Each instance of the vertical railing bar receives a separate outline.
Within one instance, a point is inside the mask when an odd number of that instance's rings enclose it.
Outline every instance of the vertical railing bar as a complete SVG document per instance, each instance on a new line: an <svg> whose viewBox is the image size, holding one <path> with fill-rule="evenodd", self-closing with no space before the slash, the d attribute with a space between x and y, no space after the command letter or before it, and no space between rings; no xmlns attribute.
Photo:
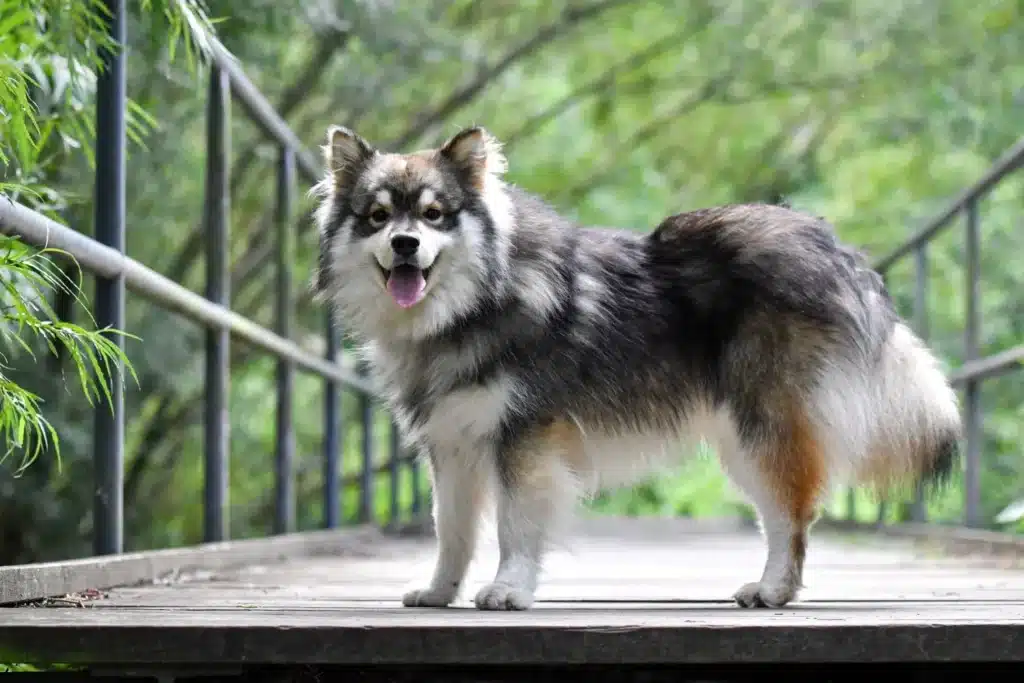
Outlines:
<svg viewBox="0 0 1024 683"><path fill-rule="evenodd" d="M204 211L206 279L206 298L219 305L228 306L230 299L229 253L230 207L229 174L230 122L230 83L228 75L216 66L211 65L207 110L207 161ZM230 381L230 333L225 327L206 328L205 354L204 479L204 541L212 542L225 540L229 536L228 495L230 432L228 397Z"/></svg>
<svg viewBox="0 0 1024 683"><path fill-rule="evenodd" d="M277 364L277 406L275 472L276 493L275 504L275 533L286 533L295 530L295 510L293 405L294 367L287 359L279 358ZM280 152L277 180L276 213L276 331L283 338L290 339L292 324L292 287L291 276L293 243L291 219L292 209L292 199L295 183L295 155L291 148L282 145Z"/></svg>
<svg viewBox="0 0 1024 683"><path fill-rule="evenodd" d="M982 422L979 380L968 378L965 389L965 432L966 442L964 486L965 490L965 526L976 527L980 522L980 479L981 435ZM979 348L980 312L980 237L978 207L977 199L973 199L965 205L966 223L966 317L964 343L964 363L978 358Z"/></svg>
<svg viewBox="0 0 1024 683"><path fill-rule="evenodd" d="M928 305L928 258L927 243L923 243L914 250L914 302L913 306L914 326L919 337L926 343L930 337ZM915 486L914 499L910 507L910 517L912 521L920 523L925 522L927 518L924 484L920 482Z"/></svg>
<svg viewBox="0 0 1024 683"><path fill-rule="evenodd" d="M126 188L125 164L126 128L125 108L126 104L126 9L124 0L105 0L108 16L108 33L116 45L102 53L104 64L97 81L95 203L94 209L95 235L97 241L120 252L125 252ZM117 554L123 551L124 399L122 362L112 361L109 391L110 405L97 404L95 415L94 448L94 551L96 555ZM96 322L99 328L124 329L124 278L119 276L112 278L96 277ZM123 337L113 334L109 340L123 350Z"/></svg>
<svg viewBox="0 0 1024 683"><path fill-rule="evenodd" d="M324 482L323 501L324 510L323 521L325 528L336 528L339 523L339 433L344 434L341 423L342 419L339 388L336 382L327 377L324 388L324 416L325 424L323 448L324 448L323 475ZM338 332L335 325L333 313L328 306L325 326L326 348L326 361L336 363L338 359Z"/></svg>
<svg viewBox="0 0 1024 683"><path fill-rule="evenodd" d="M373 519L374 511L374 453L375 449L374 438L374 416L373 403L371 397L365 393L359 392L359 406L362 434L362 456L359 497L358 522L367 523ZM365 375L366 368L364 364L360 362L360 374Z"/></svg>
<svg viewBox="0 0 1024 683"><path fill-rule="evenodd" d="M400 504L399 499L400 495L401 445L400 433L397 425L393 420L390 427L389 458L389 517L388 521L392 526L400 522Z"/></svg>
<svg viewBox="0 0 1024 683"><path fill-rule="evenodd" d="M889 501L883 497L879 502L875 525L879 527L884 526L889 507Z"/></svg>

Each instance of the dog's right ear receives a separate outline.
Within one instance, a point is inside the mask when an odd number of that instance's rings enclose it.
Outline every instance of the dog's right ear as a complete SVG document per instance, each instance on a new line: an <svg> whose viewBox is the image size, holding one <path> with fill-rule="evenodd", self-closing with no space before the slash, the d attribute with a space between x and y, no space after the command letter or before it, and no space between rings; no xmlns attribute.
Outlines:
<svg viewBox="0 0 1024 683"><path fill-rule="evenodd" d="M323 149L327 167L333 178L335 187L340 188L349 187L370 160L378 154L377 150L361 137L349 129L342 126L333 125L328 128L327 135L327 143Z"/></svg>
<svg viewBox="0 0 1024 683"><path fill-rule="evenodd" d="M475 126L461 131L444 143L439 152L441 156L447 159L463 172L471 184L479 190L483 189L485 180L488 175L501 176L507 169L507 161L501 150L501 144L490 133L480 126Z"/></svg>

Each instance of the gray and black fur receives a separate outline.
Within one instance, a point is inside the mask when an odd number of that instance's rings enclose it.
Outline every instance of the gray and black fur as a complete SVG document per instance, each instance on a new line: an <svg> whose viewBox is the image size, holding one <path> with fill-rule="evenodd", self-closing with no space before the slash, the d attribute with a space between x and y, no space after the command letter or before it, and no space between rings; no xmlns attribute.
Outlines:
<svg viewBox="0 0 1024 683"><path fill-rule="evenodd" d="M316 286L366 352L375 379L390 402L407 442L426 456L431 466L439 549L434 575L427 586L404 596L406 606L444 606L454 601L475 548L477 526L489 500L496 504L500 561L496 577L475 596L480 609L523 609L531 606L545 549L580 494L620 482L682 455L683 445L703 438L713 444L726 471L757 509L770 553L761 579L741 587L733 597L742 606L781 606L793 599L800 588L807 532L829 488L850 479L888 486L905 479L938 478L952 468L961 425L956 400L935 360L895 313L881 278L819 218L770 204L725 206L669 216L650 234L584 228L566 220L540 199L501 180L506 163L495 140L480 128L465 129L439 149L403 155L380 152L349 130L332 127L325 152L331 173L318 185L321 252Z"/></svg>

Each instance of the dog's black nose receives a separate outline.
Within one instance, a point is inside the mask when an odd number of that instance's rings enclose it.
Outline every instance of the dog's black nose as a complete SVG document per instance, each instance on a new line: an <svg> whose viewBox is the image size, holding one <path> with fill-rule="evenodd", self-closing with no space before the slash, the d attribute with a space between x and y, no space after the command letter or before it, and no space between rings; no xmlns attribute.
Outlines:
<svg viewBox="0 0 1024 683"><path fill-rule="evenodd" d="M396 235L391 238L391 246L395 253L403 257L410 257L417 251L419 244L419 239L412 235Z"/></svg>

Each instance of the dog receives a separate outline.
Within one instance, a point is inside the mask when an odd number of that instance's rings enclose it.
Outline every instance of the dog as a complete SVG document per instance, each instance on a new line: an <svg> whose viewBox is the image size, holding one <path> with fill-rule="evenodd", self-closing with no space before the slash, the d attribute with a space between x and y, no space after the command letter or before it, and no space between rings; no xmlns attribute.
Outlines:
<svg viewBox="0 0 1024 683"><path fill-rule="evenodd" d="M945 481L957 461L961 424L957 399L936 359L896 313L883 281L857 250L840 243L826 220L773 204L736 204L673 214L648 233L584 227L564 218L542 199L502 179L508 166L499 142L481 126L463 129L437 148L405 154L379 150L353 131L332 125L323 148L328 172L313 188L320 252L312 287L357 344L399 427L403 441L429 462L438 550L430 583L403 596L406 607L443 607L455 602L475 552L480 519L495 511L500 559L495 577L474 596L477 609L520 610L532 607L543 559L581 497L669 464L702 440L714 448L726 473L755 509L768 554L761 578L741 587L732 597L739 606L779 608L798 597L809 531L830 488L853 481L882 486Z"/></svg>

